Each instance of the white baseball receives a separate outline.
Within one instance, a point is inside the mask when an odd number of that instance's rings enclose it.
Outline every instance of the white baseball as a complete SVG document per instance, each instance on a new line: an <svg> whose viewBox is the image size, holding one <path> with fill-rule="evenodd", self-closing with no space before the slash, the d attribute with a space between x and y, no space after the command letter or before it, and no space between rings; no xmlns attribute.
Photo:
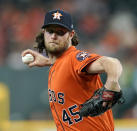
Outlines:
<svg viewBox="0 0 137 131"><path fill-rule="evenodd" d="M33 61L34 61L34 56L30 54L26 54L26 55L22 57L22 62L25 64L27 64Z"/></svg>

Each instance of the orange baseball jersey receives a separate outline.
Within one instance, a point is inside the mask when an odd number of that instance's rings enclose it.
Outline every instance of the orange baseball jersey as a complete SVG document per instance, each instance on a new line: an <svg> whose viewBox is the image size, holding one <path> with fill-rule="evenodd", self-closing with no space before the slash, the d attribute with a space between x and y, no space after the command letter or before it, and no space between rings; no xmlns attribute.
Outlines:
<svg viewBox="0 0 137 131"><path fill-rule="evenodd" d="M101 81L100 78L99 74L90 74L86 73L85 68L89 63L91 63L101 57L102 56L100 56L96 54L89 54L85 52L78 50L73 46L71 46L68 50L63 53L56 61L54 65L51 68L49 73L48 88L50 106L53 117L56 124L57 130L58 131L114 131L114 127L112 111L110 110L99 116L95 117L81 117L79 114L79 106L87 100L93 95L94 91L103 86Z"/></svg>

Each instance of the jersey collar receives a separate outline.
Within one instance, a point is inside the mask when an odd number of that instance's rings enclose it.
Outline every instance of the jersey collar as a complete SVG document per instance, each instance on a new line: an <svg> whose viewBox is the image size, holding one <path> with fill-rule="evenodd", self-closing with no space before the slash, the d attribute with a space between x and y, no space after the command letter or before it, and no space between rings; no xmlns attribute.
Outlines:
<svg viewBox="0 0 137 131"><path fill-rule="evenodd" d="M71 46L65 51L64 51L62 55L56 59L55 63L50 66L51 67L55 66L58 62L59 60L66 56L73 51L76 50L75 46Z"/></svg>
<svg viewBox="0 0 137 131"><path fill-rule="evenodd" d="M67 55L71 52L75 50L76 50L75 46L71 46L60 56L62 57Z"/></svg>
<svg viewBox="0 0 137 131"><path fill-rule="evenodd" d="M64 51L62 55L56 59L55 63L62 58L66 56L73 51L76 50L75 46L71 46L65 51Z"/></svg>

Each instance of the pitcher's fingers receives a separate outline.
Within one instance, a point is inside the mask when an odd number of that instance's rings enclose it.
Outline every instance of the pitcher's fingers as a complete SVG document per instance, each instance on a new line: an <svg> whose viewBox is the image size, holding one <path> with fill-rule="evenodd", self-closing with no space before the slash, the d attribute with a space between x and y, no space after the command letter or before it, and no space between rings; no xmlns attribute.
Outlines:
<svg viewBox="0 0 137 131"><path fill-rule="evenodd" d="M21 53L21 56L25 56L27 54L32 54L34 57L34 51L30 49L28 49L24 51Z"/></svg>
<svg viewBox="0 0 137 131"><path fill-rule="evenodd" d="M109 102L103 102L103 107L107 107L105 106L110 107L112 106L112 103L111 102L107 103Z"/></svg>
<svg viewBox="0 0 137 131"><path fill-rule="evenodd" d="M37 66L37 65L36 61L32 62L27 65L30 67Z"/></svg>
<svg viewBox="0 0 137 131"><path fill-rule="evenodd" d="M103 107L106 107L108 103L107 102L103 102Z"/></svg>

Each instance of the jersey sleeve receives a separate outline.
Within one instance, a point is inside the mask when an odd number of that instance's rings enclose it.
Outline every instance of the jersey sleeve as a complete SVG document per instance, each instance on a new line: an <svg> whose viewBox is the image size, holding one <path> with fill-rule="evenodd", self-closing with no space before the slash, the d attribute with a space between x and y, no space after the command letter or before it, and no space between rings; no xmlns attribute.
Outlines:
<svg viewBox="0 0 137 131"><path fill-rule="evenodd" d="M90 64L91 64L95 61L101 57L103 57L97 54L91 54L87 52L79 51L77 51L77 53L76 51L74 55L73 53L73 61L72 59L73 63L73 67L76 73L78 73L78 75L83 75L87 74L86 69L86 67Z"/></svg>

